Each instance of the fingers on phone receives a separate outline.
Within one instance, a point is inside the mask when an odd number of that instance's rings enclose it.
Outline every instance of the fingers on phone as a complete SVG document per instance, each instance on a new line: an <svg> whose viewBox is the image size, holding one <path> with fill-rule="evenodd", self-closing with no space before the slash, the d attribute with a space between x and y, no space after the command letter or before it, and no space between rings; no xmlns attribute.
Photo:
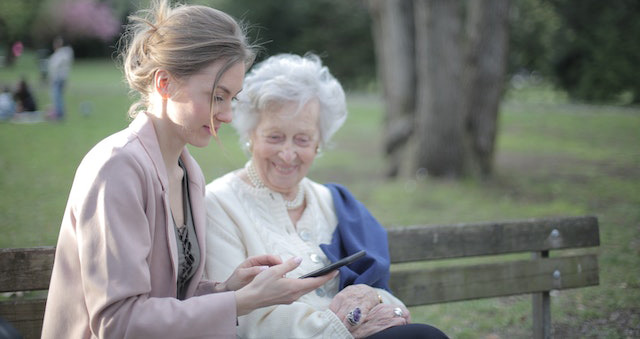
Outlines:
<svg viewBox="0 0 640 339"><path fill-rule="evenodd" d="M284 276L289 272L293 270L299 266L302 261L302 257L295 257L288 260L281 264L274 266L273 267L274 272L279 276Z"/></svg>

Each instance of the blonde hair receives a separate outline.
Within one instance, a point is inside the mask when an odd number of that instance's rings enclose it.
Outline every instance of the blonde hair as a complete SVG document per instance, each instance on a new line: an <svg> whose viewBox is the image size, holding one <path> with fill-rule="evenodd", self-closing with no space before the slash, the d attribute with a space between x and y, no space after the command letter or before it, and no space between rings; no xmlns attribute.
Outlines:
<svg viewBox="0 0 640 339"><path fill-rule="evenodd" d="M135 15L129 17L130 22L120 41L121 50L120 54L125 77L132 92L139 94L139 99L131 105L128 112L130 117L135 117L140 110L148 109L149 103L149 96L153 88L153 80L157 70L164 69L174 78L179 81L195 74L217 61L224 62L212 85L214 90L223 74L237 62L244 62L248 70L255 58L255 47L248 43L245 30L238 22L226 13L206 6L194 5L178 5L172 9L167 0L154 0L150 9L140 11ZM212 97L211 104L212 113L215 101Z"/></svg>

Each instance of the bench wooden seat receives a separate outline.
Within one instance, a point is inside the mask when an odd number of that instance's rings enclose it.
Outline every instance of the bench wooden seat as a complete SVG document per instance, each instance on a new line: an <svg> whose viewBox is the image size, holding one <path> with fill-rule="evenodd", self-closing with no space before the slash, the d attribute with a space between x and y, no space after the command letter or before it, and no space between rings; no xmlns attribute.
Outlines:
<svg viewBox="0 0 640 339"><path fill-rule="evenodd" d="M557 250L588 248L599 246L598 218L587 216L447 225L425 225L390 228L388 232L392 267L390 285L393 292L409 306L415 306L474 299L524 294L533 294L533 338L549 338L551 334L551 319L549 291L598 285L599 281L597 254L591 253L556 255ZM0 249L0 292L33 291L48 289L55 251L53 247ZM0 316L11 323L26 338L40 338L46 295L42 293L31 299L14 298L0 302ZM446 260L435 265L428 265L435 260L478 257L473 263L451 263ZM526 252L527 258L494 256ZM555 256L548 257L552 249Z"/></svg>

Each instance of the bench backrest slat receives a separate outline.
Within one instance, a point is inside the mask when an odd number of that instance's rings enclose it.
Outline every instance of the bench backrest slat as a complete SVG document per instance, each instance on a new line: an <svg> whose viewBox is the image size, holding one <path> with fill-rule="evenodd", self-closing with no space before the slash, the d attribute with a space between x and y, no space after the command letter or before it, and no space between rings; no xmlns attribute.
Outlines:
<svg viewBox="0 0 640 339"><path fill-rule="evenodd" d="M25 339L30 338L40 338L42 328L46 299L42 298L41 299L31 300L20 300L0 302L0 314L3 318L14 326Z"/></svg>
<svg viewBox="0 0 640 339"><path fill-rule="evenodd" d="M390 257L393 263L487 255L493 255L529 251L533 252L567 248L575 248L599 246L598 222L596 217L579 217L540 219L486 223L443 225L423 225L388 229Z"/></svg>
<svg viewBox="0 0 640 339"><path fill-rule="evenodd" d="M32 248L0 249L0 292L40 290L48 289L53 264L55 247L36 247Z"/></svg>
<svg viewBox="0 0 640 339"><path fill-rule="evenodd" d="M597 256L593 254L578 256L549 258L538 260L524 260L476 265L425 269L411 269L392 271L390 282L390 287L394 294L409 306L422 305L465 300L540 292L555 289L564 289L598 285L599 280Z"/></svg>

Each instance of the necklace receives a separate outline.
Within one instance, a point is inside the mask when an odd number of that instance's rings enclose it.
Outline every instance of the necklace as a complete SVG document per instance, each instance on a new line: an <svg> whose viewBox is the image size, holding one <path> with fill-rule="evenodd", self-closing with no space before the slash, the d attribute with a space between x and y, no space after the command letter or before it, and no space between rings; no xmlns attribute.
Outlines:
<svg viewBox="0 0 640 339"><path fill-rule="evenodd" d="M260 178L253 165L252 161L249 161L245 167L248 177L251 183L255 188L260 189L267 188L264 184ZM298 189L295 198L292 200L287 200L283 198L285 205L288 210L298 209L303 204L304 200L304 193L301 184L298 184Z"/></svg>

